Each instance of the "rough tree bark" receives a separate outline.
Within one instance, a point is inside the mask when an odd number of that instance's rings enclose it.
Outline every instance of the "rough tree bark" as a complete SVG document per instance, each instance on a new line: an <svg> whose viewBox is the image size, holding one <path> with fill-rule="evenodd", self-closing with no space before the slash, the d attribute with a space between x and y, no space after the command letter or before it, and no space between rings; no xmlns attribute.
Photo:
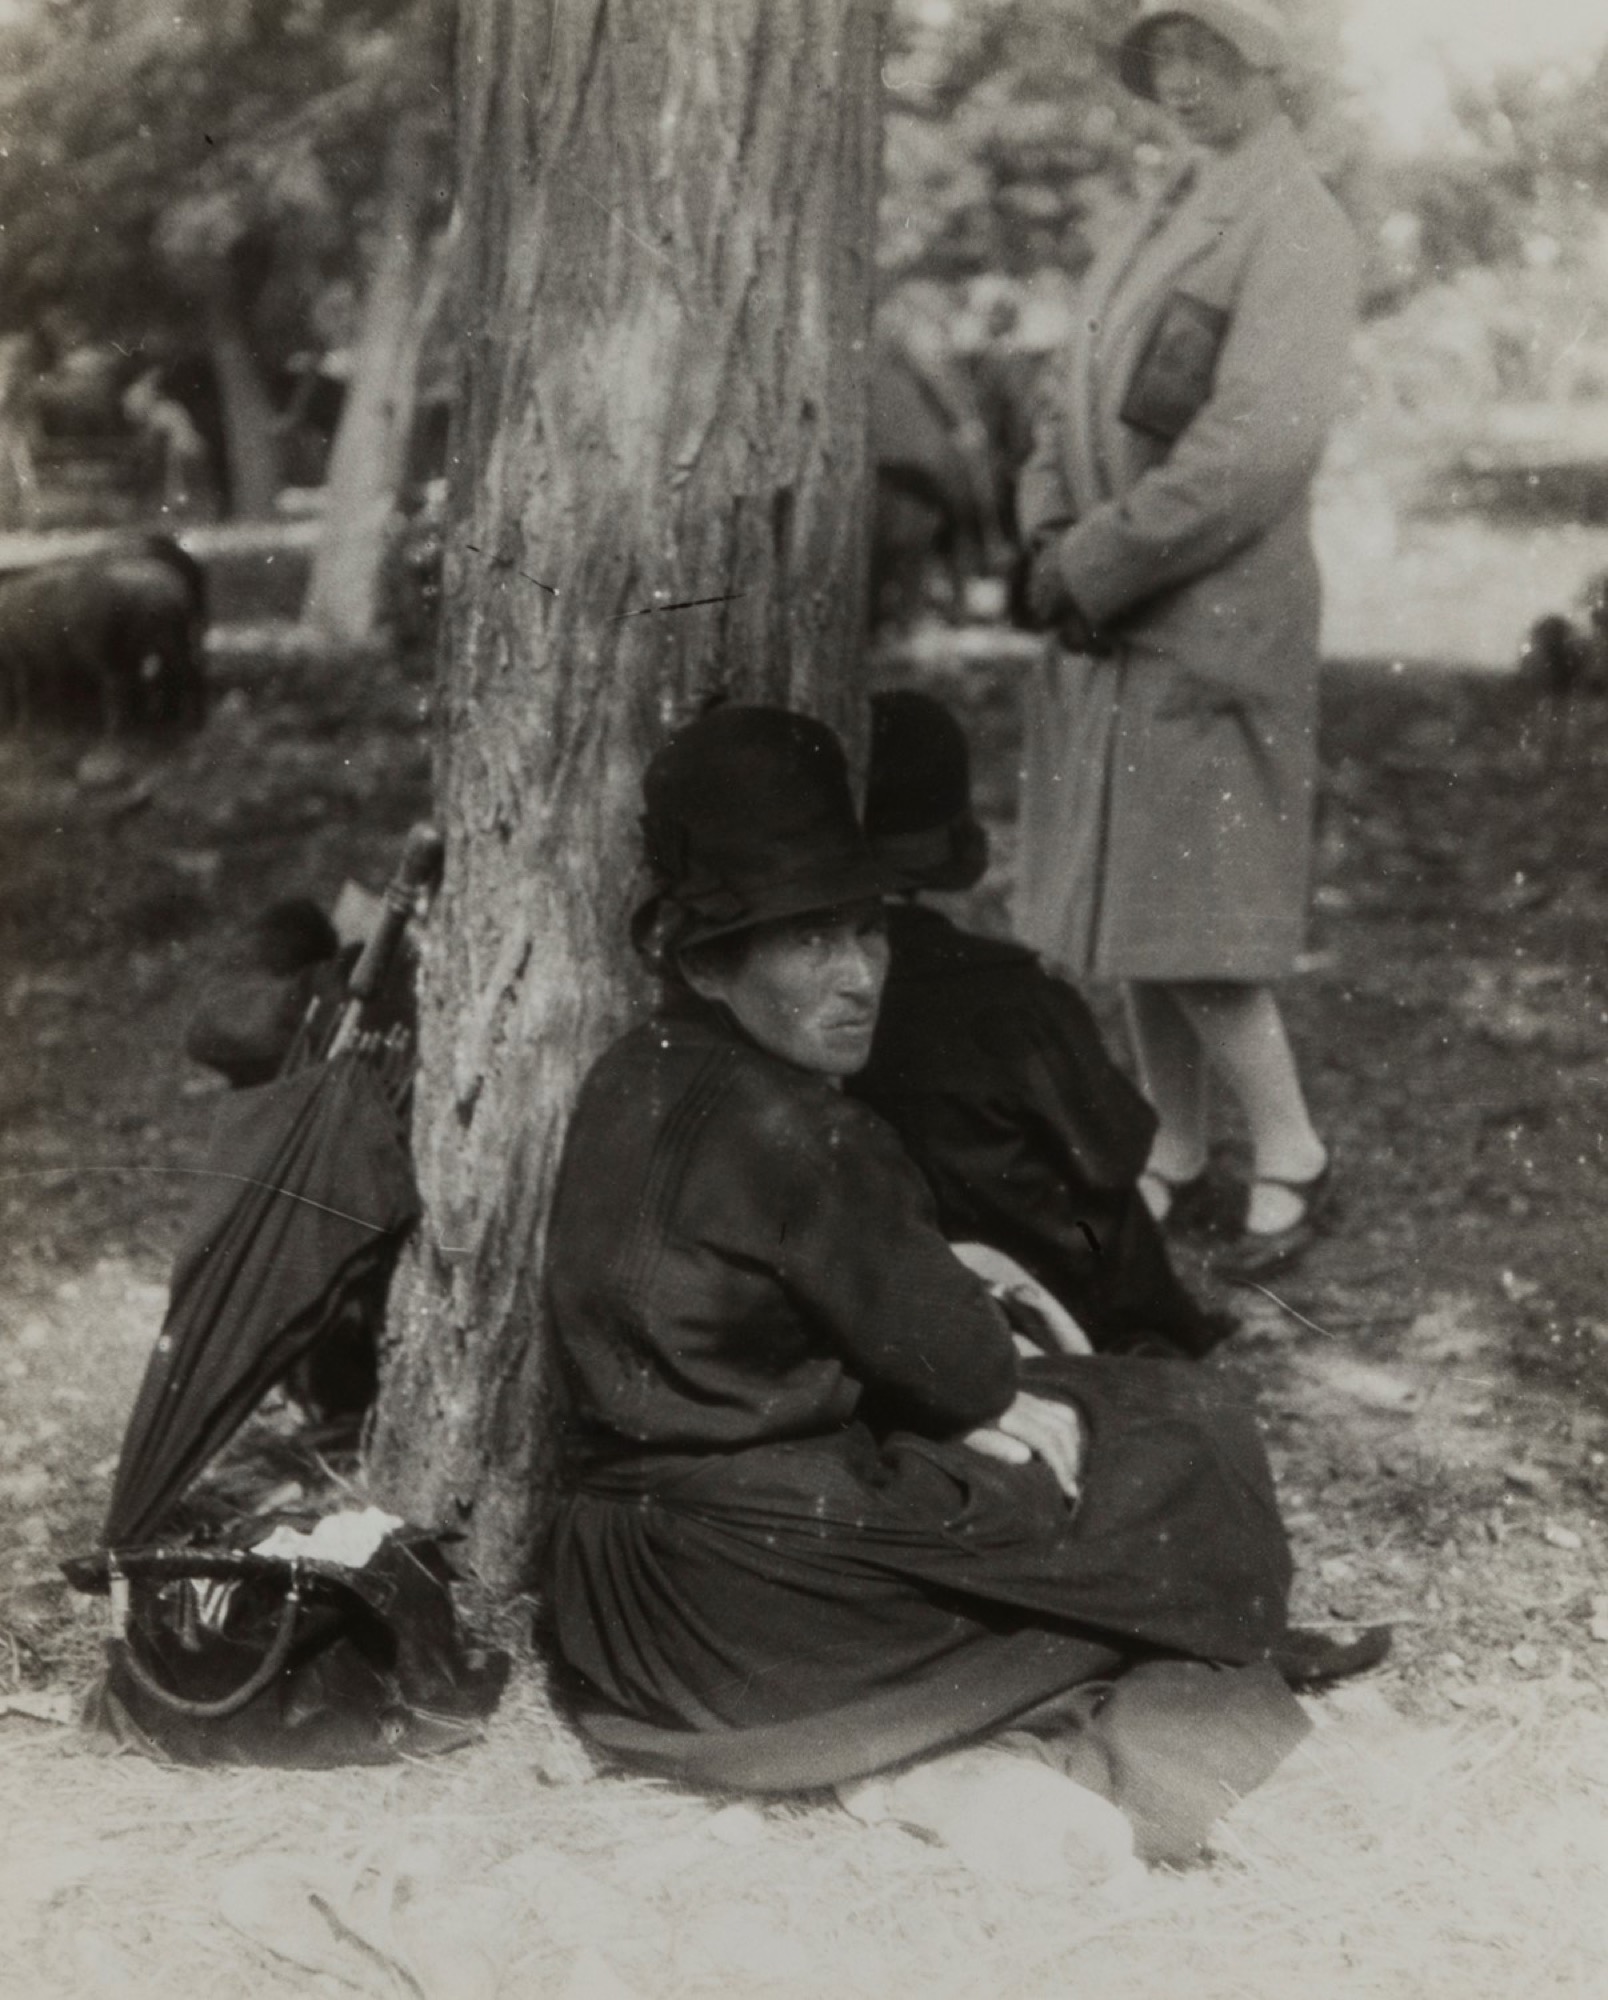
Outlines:
<svg viewBox="0 0 1608 2000"><path fill-rule="evenodd" d="M667 731L716 691L800 705L844 722L856 711L864 600L865 406L877 170L880 5L859 0L464 0L458 56L460 198L465 218L461 404L453 455L436 741L438 805L448 839L445 881L427 943L415 1147L428 1216L396 1287L370 1462L377 1489L411 1517L465 1527L482 1573L508 1582L526 1562L547 1479L540 1283L543 1222L567 1114L581 1073L639 996L624 934L637 883L633 837L640 767Z"/></svg>

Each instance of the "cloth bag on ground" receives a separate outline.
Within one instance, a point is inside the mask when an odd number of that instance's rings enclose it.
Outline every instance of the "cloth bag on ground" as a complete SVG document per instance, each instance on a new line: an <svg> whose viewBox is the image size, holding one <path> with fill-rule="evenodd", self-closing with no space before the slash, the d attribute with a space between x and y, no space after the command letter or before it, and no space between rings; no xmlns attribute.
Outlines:
<svg viewBox="0 0 1608 2000"><path fill-rule="evenodd" d="M452 1571L439 1539L369 1509L367 1515L328 1517L310 1536L278 1527L254 1547L152 1547L110 1551L62 1565L75 1588L108 1594L111 1618L106 1666L89 1693L84 1719L93 1730L147 1754L186 1764L256 1764L300 1768L374 1763L454 1748L475 1738L507 1681L508 1656L468 1644L449 1593ZM343 1562L319 1551L340 1546L342 1525L355 1521L371 1545Z"/></svg>

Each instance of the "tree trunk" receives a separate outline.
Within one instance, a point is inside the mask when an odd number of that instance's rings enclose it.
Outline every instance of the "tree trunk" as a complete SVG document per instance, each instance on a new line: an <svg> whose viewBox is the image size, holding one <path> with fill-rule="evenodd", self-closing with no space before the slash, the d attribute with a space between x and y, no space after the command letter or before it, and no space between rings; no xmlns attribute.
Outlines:
<svg viewBox="0 0 1608 2000"><path fill-rule="evenodd" d="M505 1582L522 1574L549 1480L541 1287L543 1226L564 1129L581 1074L643 996L625 941L637 880L634 836L640 769L666 733L717 692L796 705L850 723L859 710L864 592L866 393L877 167L880 5L862 0L464 0L458 59L464 298L460 416L453 444L435 748L448 863L425 957L415 1148L427 1216L396 1287L370 1465L379 1492L412 1518L465 1527L482 1574Z"/></svg>
<svg viewBox="0 0 1608 2000"><path fill-rule="evenodd" d="M355 644L371 637L376 623L387 534L406 466L423 344L444 290L450 244L443 236L427 251L423 240L430 195L430 136L423 117L404 117L388 149L384 211L379 248L365 297L362 326L328 473L323 533L311 568L304 619L341 643Z"/></svg>
<svg viewBox="0 0 1608 2000"><path fill-rule="evenodd" d="M229 512L250 520L272 515L280 483L278 437L272 404L254 357L234 296L232 278L224 261L203 275L196 284L209 353L217 382L225 448Z"/></svg>

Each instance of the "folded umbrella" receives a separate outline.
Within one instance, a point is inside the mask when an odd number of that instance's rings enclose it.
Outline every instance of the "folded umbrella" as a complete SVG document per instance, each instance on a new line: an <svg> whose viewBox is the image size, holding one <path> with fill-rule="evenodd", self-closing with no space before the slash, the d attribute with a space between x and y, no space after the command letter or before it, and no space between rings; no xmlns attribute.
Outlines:
<svg viewBox="0 0 1608 2000"><path fill-rule="evenodd" d="M420 1210L407 1141L406 1107L411 1085L411 1041L395 1033L383 1038L363 1033L362 1017L419 895L439 868L441 841L430 829L415 829L386 898L386 911L349 980L347 1000L337 1014L308 1022L279 1079L232 1095L222 1102L199 1195L175 1263L167 1314L127 1426L102 1540L111 1549L148 1539L200 1469L395 1251Z"/></svg>

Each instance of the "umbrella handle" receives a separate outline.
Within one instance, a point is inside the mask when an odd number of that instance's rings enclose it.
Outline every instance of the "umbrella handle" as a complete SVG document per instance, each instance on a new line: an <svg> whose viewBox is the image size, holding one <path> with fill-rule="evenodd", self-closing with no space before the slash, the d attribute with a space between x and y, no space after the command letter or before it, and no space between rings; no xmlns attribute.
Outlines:
<svg viewBox="0 0 1608 2000"><path fill-rule="evenodd" d="M384 905L374 929L347 981L348 996L327 1053L330 1058L345 1052L358 1032L364 1007L378 989L413 910L418 894L439 880L445 844L437 829L422 823L410 829L397 870L384 893Z"/></svg>
<svg viewBox="0 0 1608 2000"><path fill-rule="evenodd" d="M240 1712L278 1676L287 1661L294 1638L302 1592L300 1570L294 1567L269 1650L247 1680L226 1696L204 1701L183 1697L163 1685L136 1656L127 1637L130 1607L127 1577L114 1564L109 1571L111 1595L110 1616L114 1631L107 1641L107 1655L143 1692L172 1712L199 1719L221 1719Z"/></svg>

